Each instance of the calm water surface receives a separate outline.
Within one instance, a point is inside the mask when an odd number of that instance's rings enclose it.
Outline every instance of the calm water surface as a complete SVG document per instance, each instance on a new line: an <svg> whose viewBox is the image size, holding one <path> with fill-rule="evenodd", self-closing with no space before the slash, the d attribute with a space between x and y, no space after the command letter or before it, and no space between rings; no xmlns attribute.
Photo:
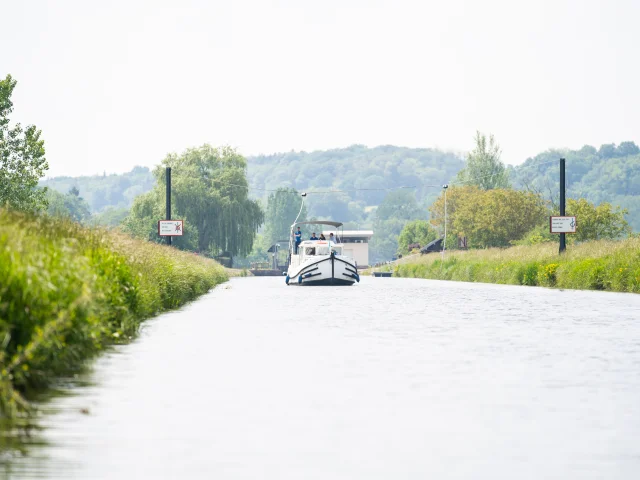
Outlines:
<svg viewBox="0 0 640 480"><path fill-rule="evenodd" d="M138 341L99 358L91 375L93 385L71 388L72 394L49 402L55 413L43 417L45 447L31 448L29 455L5 462L2 473L10 478L119 479L546 479L640 479L640 296L406 279L365 279L355 287L286 287L282 278L236 278L182 309L147 322Z"/></svg>

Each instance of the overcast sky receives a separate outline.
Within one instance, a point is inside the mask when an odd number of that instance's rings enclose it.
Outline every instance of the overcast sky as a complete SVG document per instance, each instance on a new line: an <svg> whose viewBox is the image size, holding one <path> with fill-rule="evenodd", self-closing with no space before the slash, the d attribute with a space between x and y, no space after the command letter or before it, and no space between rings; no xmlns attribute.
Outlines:
<svg viewBox="0 0 640 480"><path fill-rule="evenodd" d="M235 146L243 155L342 147L357 143L372 146L386 144L468 151L476 130L494 134L503 148L503 160L514 165L550 147L579 147L632 140L640 144L640 0L529 0L414 0L188 0L172 1L0 0L0 76L9 73L19 82L14 95L14 120L36 125L43 131L50 167L49 176L123 172L135 165L155 166L167 153L206 143Z"/></svg>

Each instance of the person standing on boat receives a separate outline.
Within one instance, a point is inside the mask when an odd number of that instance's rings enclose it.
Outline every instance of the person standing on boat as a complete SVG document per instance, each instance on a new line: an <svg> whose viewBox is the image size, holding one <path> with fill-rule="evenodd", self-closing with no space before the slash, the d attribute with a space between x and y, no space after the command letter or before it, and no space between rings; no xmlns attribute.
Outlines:
<svg viewBox="0 0 640 480"><path fill-rule="evenodd" d="M333 243L338 243L337 238L337 236L334 236L333 232L331 232L329 237L329 241Z"/></svg>
<svg viewBox="0 0 640 480"><path fill-rule="evenodd" d="M302 235L302 233L299 226L297 230L295 233L295 254L299 253L298 252L298 248L302 240L301 241Z"/></svg>
<svg viewBox="0 0 640 480"><path fill-rule="evenodd" d="M311 241L319 240L318 237L317 237L315 232L313 232L311 237L310 238Z"/></svg>

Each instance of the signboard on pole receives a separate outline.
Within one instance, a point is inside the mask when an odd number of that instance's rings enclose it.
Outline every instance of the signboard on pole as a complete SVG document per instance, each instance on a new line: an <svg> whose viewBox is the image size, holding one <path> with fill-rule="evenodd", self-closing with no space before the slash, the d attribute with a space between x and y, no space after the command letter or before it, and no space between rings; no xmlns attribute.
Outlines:
<svg viewBox="0 0 640 480"><path fill-rule="evenodd" d="M159 220L158 223L158 235L163 236L183 236L183 220Z"/></svg>
<svg viewBox="0 0 640 480"><path fill-rule="evenodd" d="M575 216L550 216L550 233L576 233L577 224Z"/></svg>

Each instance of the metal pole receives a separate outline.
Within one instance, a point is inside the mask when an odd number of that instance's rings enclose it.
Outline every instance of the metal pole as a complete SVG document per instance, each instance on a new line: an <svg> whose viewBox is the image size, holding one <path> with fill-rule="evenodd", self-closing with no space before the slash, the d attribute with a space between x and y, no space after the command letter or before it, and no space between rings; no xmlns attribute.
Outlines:
<svg viewBox="0 0 640 480"><path fill-rule="evenodd" d="M447 196L446 196L448 185L443 185L444 193L444 237L442 255L444 261L444 256L446 249L447 224Z"/></svg>
<svg viewBox="0 0 640 480"><path fill-rule="evenodd" d="M167 167L166 170L166 220L171 220L171 167ZM167 245L172 245L172 236L166 236L166 241Z"/></svg>
<svg viewBox="0 0 640 480"><path fill-rule="evenodd" d="M565 216L565 196L566 192L565 169L565 158L560 158L560 216ZM560 233L560 240L559 253L561 254L566 251L566 233Z"/></svg>

